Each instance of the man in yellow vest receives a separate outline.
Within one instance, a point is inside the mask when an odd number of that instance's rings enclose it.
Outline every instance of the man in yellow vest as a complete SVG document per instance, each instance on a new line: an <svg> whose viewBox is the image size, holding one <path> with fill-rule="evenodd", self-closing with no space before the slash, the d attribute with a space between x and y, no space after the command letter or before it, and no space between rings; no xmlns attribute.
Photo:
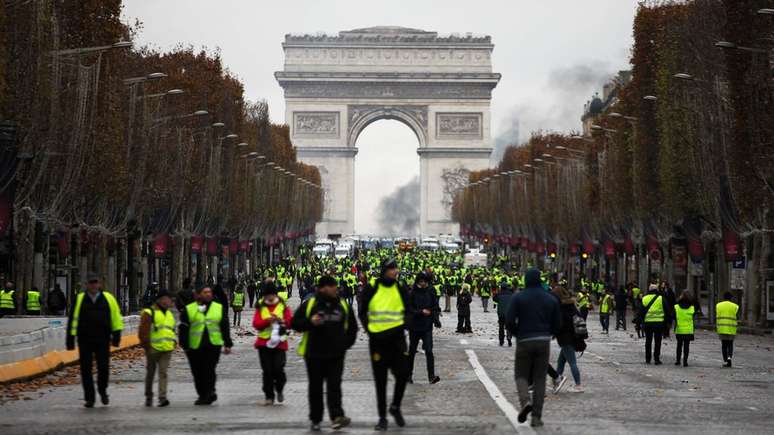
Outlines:
<svg viewBox="0 0 774 435"><path fill-rule="evenodd" d="M84 407L93 408L95 400L95 393L92 372L92 363L96 358L97 372L97 388L103 405L109 405L109 398L107 391L109 378L110 346L119 347L123 325L123 318L117 301L113 295L102 290L99 276L94 273L87 275L87 282L86 291L78 294L76 298L74 308L70 311L67 329L66 350L74 350L77 337L80 365L80 370L85 402Z"/></svg>
<svg viewBox="0 0 774 435"><path fill-rule="evenodd" d="M379 421L375 427L375 431L386 431L388 427L387 419L386 392L388 371L392 371L395 378L395 384L392 402L389 411L400 428L406 425L400 409L408 378L408 351L405 337L407 297L407 291L398 284L399 270L395 259L387 259L382 264L380 277L363 292L362 305L359 306L359 315L362 325L369 333L369 348L376 389Z"/></svg>
<svg viewBox="0 0 774 435"><path fill-rule="evenodd" d="M180 313L179 342L181 346L186 352L194 379L195 388L198 395L195 405L209 405L217 400L216 387L216 368L220 358L221 351L226 354L230 354L233 344L230 334L230 327L225 306L213 300L213 292L211 287L205 286L194 293L195 301L187 305L184 311Z"/></svg>
<svg viewBox="0 0 774 435"><path fill-rule="evenodd" d="M37 316L41 314L41 296L40 292L37 287L32 287L32 289L27 292L25 297L26 301L25 306L27 315Z"/></svg>
<svg viewBox="0 0 774 435"><path fill-rule="evenodd" d="M612 311L615 307L614 299L612 293L612 289L607 288L603 296L601 297L600 302L599 315L600 321L604 334L609 334L609 330L610 316Z"/></svg>
<svg viewBox="0 0 774 435"><path fill-rule="evenodd" d="M590 296L587 288L582 286L579 291L577 295L577 301L580 314L583 319L586 320L588 315L589 310L593 309L593 307L590 300Z"/></svg>
<svg viewBox="0 0 774 435"><path fill-rule="evenodd" d="M651 364L651 354L655 361L655 365L661 365L660 355L662 336L665 323L664 298L659 292L657 285L653 284L649 287L648 293L643 297L642 304L642 308L639 317L642 321L646 339L645 343L646 351L646 364Z"/></svg>
<svg viewBox="0 0 774 435"><path fill-rule="evenodd" d="M311 426L312 431L321 431L320 424L323 418L323 383L326 383L328 410L333 429L337 430L349 425L351 421L342 408L342 396L341 385L346 351L355 343L357 332L357 326L354 313L345 298L339 297L336 281L333 277L326 275L319 279L317 293L304 301L294 314L291 323L293 329L304 334L296 352L304 358L308 375L308 392Z"/></svg>
<svg viewBox="0 0 774 435"><path fill-rule="evenodd" d="M0 289L0 317L8 315L12 315L16 314L15 284L11 281L7 281L4 287Z"/></svg>
<svg viewBox="0 0 774 435"><path fill-rule="evenodd" d="M245 299L244 288L242 284L239 284L234 291L231 297L231 305L234 315L233 326L241 326L241 314L243 310L245 303Z"/></svg>
<svg viewBox="0 0 774 435"><path fill-rule="evenodd" d="M146 359L146 368L145 387L146 407L153 407L153 383L157 367L159 373L158 392L158 407L167 407L170 403L167 399L167 377L169 363L177 342L177 336L175 331L176 323L174 315L171 310L173 303L172 299L167 291L162 289L155 295L155 301L149 308L145 308L142 312L138 335L141 345L145 351Z"/></svg>
<svg viewBox="0 0 774 435"><path fill-rule="evenodd" d="M739 306L732 301L733 296L730 292L726 292L723 297L723 301L716 305L716 330L721 341L722 355L726 367L732 367L733 347L734 339L736 335L738 322Z"/></svg>

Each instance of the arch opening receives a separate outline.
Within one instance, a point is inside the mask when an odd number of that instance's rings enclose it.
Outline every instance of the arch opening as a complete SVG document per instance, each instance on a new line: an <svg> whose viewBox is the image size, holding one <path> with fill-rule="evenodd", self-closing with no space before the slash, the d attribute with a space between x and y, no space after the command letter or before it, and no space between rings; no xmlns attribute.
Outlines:
<svg viewBox="0 0 774 435"><path fill-rule="evenodd" d="M415 235L419 229L420 207L419 174L419 157L416 151L421 144L420 134L403 119L383 116L374 118L360 126L353 138L359 150L355 160L355 171L354 226L356 234L382 236Z"/></svg>

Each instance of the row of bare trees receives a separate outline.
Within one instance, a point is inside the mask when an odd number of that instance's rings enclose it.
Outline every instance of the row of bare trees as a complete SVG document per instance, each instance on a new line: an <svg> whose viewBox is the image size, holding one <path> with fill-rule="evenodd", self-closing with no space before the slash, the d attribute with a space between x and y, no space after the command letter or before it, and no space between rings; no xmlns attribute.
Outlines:
<svg viewBox="0 0 774 435"><path fill-rule="evenodd" d="M595 118L588 135L536 132L526 145L510 147L497 168L471 174L469 186L458 194L452 211L466 233L480 237L489 236L504 243L533 248L555 246L569 263L585 250L601 263L607 263L607 279L618 266L634 265L638 274L627 279L645 285L652 277L640 272L653 262L667 265L661 272L671 283L707 296L710 301L732 287L739 290L746 319L754 323L766 322L766 281L772 279L771 232L774 228L774 23L770 2L759 0L697 0L684 2L652 1L641 3L634 21L634 44L631 57L632 81L619 89L616 98ZM747 266L744 282L731 284L729 262L745 257ZM685 252L702 267L703 274L689 273ZM617 281L624 281L619 270Z"/></svg>
<svg viewBox="0 0 774 435"><path fill-rule="evenodd" d="M323 200L318 169L298 162L286 126L271 123L266 102L251 103L245 99L243 83L223 66L219 53L180 46L166 53L130 44L140 26L129 26L120 20L121 0L81 0L68 3L54 0L0 0L0 118L7 133L2 151L6 164L0 165L0 191L14 223L2 236L14 241L1 272L16 277L22 290L34 285L47 287L54 272L47 265L68 262L82 273L91 268L122 282L134 279L132 260L143 256L144 246L163 235L170 235L182 247L199 237L251 241L253 247L305 236L321 217ZM121 263L121 246L126 250L122 266L111 269L110 257ZM191 271L180 266L172 287Z"/></svg>

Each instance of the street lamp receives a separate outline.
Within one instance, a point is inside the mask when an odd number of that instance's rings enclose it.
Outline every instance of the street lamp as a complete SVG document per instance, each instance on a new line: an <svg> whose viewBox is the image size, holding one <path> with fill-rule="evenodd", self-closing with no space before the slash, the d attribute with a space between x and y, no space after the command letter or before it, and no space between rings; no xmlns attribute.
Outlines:
<svg viewBox="0 0 774 435"><path fill-rule="evenodd" d="M643 100L650 101L656 101L659 99L655 96L651 95L647 95L643 97Z"/></svg>
<svg viewBox="0 0 774 435"><path fill-rule="evenodd" d="M611 112L608 116L615 118L621 118L630 121L635 121L639 119L639 118L631 116L624 115L620 113L616 112Z"/></svg>
<svg viewBox="0 0 774 435"><path fill-rule="evenodd" d="M136 77L124 79L123 81L125 85L131 85L144 82L150 80L154 80L167 77L167 74L159 72L155 72L157 73L152 73L145 76Z"/></svg>
<svg viewBox="0 0 774 435"><path fill-rule="evenodd" d="M220 128L225 127L225 124L222 122L216 122L212 124L213 129L214 128Z"/></svg>
<svg viewBox="0 0 774 435"><path fill-rule="evenodd" d="M48 54L56 56L77 55L105 51L113 49L120 49L131 48L134 44L130 41L120 41L113 44L109 45L81 48L67 49L62 50L50 51Z"/></svg>
<svg viewBox="0 0 774 435"><path fill-rule="evenodd" d="M757 11L757 13L761 15L765 15L774 16L774 9L770 8L765 8Z"/></svg>
<svg viewBox="0 0 774 435"><path fill-rule="evenodd" d="M715 43L715 46L722 49L739 50L751 52L756 53L768 53L768 51L764 49L750 47L740 46L732 42L726 41L719 41Z"/></svg>
<svg viewBox="0 0 774 435"><path fill-rule="evenodd" d="M237 144L237 147L244 147L248 146L248 143L244 142L240 142L242 143Z"/></svg>

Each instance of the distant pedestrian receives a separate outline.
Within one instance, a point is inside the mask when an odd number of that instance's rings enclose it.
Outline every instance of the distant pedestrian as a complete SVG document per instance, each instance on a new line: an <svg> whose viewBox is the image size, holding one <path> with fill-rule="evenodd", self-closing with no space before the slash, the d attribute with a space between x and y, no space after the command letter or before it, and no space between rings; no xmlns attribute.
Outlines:
<svg viewBox="0 0 774 435"><path fill-rule="evenodd" d="M59 284L56 284L54 289L50 290L47 296L46 301L46 309L49 315L59 316L63 315L66 308L66 297Z"/></svg>
<svg viewBox="0 0 774 435"><path fill-rule="evenodd" d="M569 364L575 385L571 392L583 392L583 388L581 384L581 377L576 358L576 342L582 338L576 337L574 317L581 315L576 306L576 300L565 288L560 286L555 288L553 292L560 299L561 325L560 329L556 337L557 343L560 348L560 353L557 364L557 372L560 377L563 377L565 364Z"/></svg>
<svg viewBox="0 0 774 435"><path fill-rule="evenodd" d="M508 308L508 306L513 294L513 290L510 284L504 281L501 285L500 290L494 297L494 301L497 305L498 323L498 333L499 345L503 346L506 338L507 338L508 346L512 347L512 335L510 329L506 328L506 315Z"/></svg>
<svg viewBox="0 0 774 435"><path fill-rule="evenodd" d="M506 316L507 325L514 333L517 339L515 362L515 375L521 407L518 417L519 422L524 422L529 414L532 413L531 427L542 427L542 411L545 392L545 381L550 353L550 342L553 336L559 333L561 322L560 308L556 298L543 289L539 270L530 267L525 276L525 290L514 294L511 299ZM529 383L530 376L534 379L534 392L530 398Z"/></svg>
<svg viewBox="0 0 774 435"><path fill-rule="evenodd" d="M91 273L87 275L86 291L78 294L76 298L74 307L69 314L66 345L67 350L74 350L77 340L80 364L80 370L86 408L93 408L95 400L95 392L92 371L93 362L96 358L97 372L97 388L103 405L109 405L109 397L107 392L110 369L110 346L118 347L120 345L123 320L118 303L113 295L102 290L100 279L98 275Z"/></svg>
<svg viewBox="0 0 774 435"><path fill-rule="evenodd" d="M265 398L262 405L267 406L273 405L275 401L279 403L284 403L284 388L287 380L284 368L286 364L286 353L288 349L287 336L287 328L291 326L292 315L290 310L279 295L274 281L270 280L263 283L261 289L261 296L257 303L252 326L259 332L254 346L257 350L262 371L262 387Z"/></svg>
<svg viewBox="0 0 774 435"><path fill-rule="evenodd" d="M625 332L627 329L626 318L627 304L629 299L627 290L624 286L620 286L620 287L615 295L614 304L615 302L616 322L615 330L623 329Z"/></svg>
<svg viewBox="0 0 774 435"><path fill-rule="evenodd" d="M0 289L0 317L16 314L17 310L16 292L15 283L12 281L7 281L2 289Z"/></svg>
<svg viewBox="0 0 774 435"><path fill-rule="evenodd" d="M638 317L642 322L645 335L646 364L650 364L653 356L655 365L661 365L662 363L660 359L662 336L665 326L664 298L659 294L658 286L654 284L649 287L648 293L643 297L642 304L642 309Z"/></svg>
<svg viewBox="0 0 774 435"><path fill-rule="evenodd" d="M39 316L41 313L41 294L38 288L33 286L30 290L26 292L25 299L25 310L27 315L34 316Z"/></svg>
<svg viewBox="0 0 774 435"><path fill-rule="evenodd" d="M187 305L180 316L179 343L186 353L194 379L194 384L198 397L194 405L209 405L217 401L216 384L216 369L219 362L221 353L230 354L233 344L230 332L230 325L226 309L221 303L213 299L213 292L211 286L204 286L194 293L195 301Z"/></svg>
<svg viewBox="0 0 774 435"><path fill-rule="evenodd" d="M182 289L176 293L175 304L178 312L182 313L187 305L195 301L194 296L194 292L191 278L185 278L182 283Z"/></svg>
<svg viewBox="0 0 774 435"><path fill-rule="evenodd" d="M694 340L694 321L695 309L693 301L688 291L683 291L678 299L678 303L674 305L675 319L675 335L677 340L675 365L680 365L682 355L682 365L688 367L688 358L690 346L690 342Z"/></svg>
<svg viewBox="0 0 774 435"><path fill-rule="evenodd" d="M466 283L462 285L460 293L457 297L456 305L458 313L458 323L456 333L472 333L471 322L470 318L471 314L470 310L470 306L472 302L472 296L470 292L470 284Z"/></svg>
<svg viewBox="0 0 774 435"><path fill-rule="evenodd" d="M613 310L615 306L615 302L610 288L606 288L605 292L601 298L600 303L599 315L600 321L604 334L609 334L610 315Z"/></svg>
<svg viewBox="0 0 774 435"><path fill-rule="evenodd" d="M234 291L231 297L231 305L233 312L233 318L234 316L233 325L236 326L241 326L241 314L243 310L245 303L245 297L243 285L239 284Z"/></svg>
<svg viewBox="0 0 774 435"><path fill-rule="evenodd" d="M721 345L722 357L726 367L732 367L732 362L734 347L734 340L737 333L738 318L739 312L739 306L731 300L734 298L730 292L726 292L723 297L723 301L716 305L716 329L721 341Z"/></svg>
<svg viewBox="0 0 774 435"><path fill-rule="evenodd" d="M320 431L320 424L323 418L324 407L323 402L323 384L326 384L328 411L334 431L350 424L351 420L346 416L342 406L342 378L346 351L354 344L357 334L356 318L351 306L346 300L337 296L337 282L332 276L322 276L319 281L317 293L299 306L292 319L292 326L294 330L304 333L297 351L305 360L308 376L308 396L310 411L311 431Z"/></svg>
<svg viewBox="0 0 774 435"><path fill-rule="evenodd" d="M165 290L161 290L156 295L156 300L149 308L143 309L138 334L141 347L145 350L146 362L145 395L145 407L153 407L153 385L156 371L158 368L158 407L167 407L170 403L167 397L168 369L172 354L176 347L177 341L175 316L172 312L173 302L169 293Z"/></svg>
<svg viewBox="0 0 774 435"><path fill-rule="evenodd" d="M587 287L582 286L579 291L577 295L577 301L580 314L583 319L587 321L588 312L593 308L590 297Z"/></svg>

